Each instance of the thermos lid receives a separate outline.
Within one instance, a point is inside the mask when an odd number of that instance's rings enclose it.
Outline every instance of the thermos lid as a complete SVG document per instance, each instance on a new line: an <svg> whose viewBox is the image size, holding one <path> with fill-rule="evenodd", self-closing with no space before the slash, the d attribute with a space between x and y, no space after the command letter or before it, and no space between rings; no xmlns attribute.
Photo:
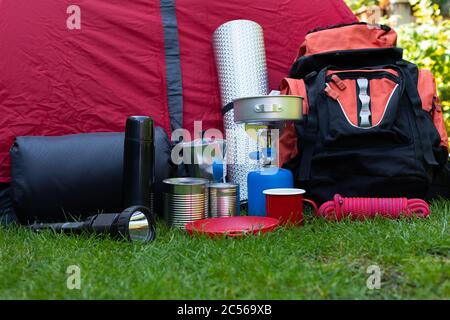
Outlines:
<svg viewBox="0 0 450 320"><path fill-rule="evenodd" d="M129 116L126 121L125 138L142 141L153 141L154 134L153 123L153 118L146 116Z"/></svg>

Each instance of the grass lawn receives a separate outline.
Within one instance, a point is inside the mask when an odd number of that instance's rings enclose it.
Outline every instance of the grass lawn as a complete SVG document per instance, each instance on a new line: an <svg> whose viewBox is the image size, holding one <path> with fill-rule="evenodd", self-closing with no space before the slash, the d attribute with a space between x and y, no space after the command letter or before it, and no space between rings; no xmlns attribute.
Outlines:
<svg viewBox="0 0 450 320"><path fill-rule="evenodd" d="M450 299L450 240L448 228L450 212L450 201L443 201L432 204L432 213L430 219L400 220L396 221L380 219L370 221L333 223L309 217L303 228L281 228L270 234L239 239L222 239L212 240L200 237L192 238L182 231L168 229L160 222L157 240L149 245L137 245L92 237L56 235L50 233L34 234L26 230L14 228L0 228L0 298L5 299L174 299L318 299L335 298L344 299L387 298ZM71 265L78 265L81 269L81 290L70 290L66 288L67 268ZM369 276L366 272L369 265L378 265L381 270L381 289L369 290L365 284Z"/></svg>

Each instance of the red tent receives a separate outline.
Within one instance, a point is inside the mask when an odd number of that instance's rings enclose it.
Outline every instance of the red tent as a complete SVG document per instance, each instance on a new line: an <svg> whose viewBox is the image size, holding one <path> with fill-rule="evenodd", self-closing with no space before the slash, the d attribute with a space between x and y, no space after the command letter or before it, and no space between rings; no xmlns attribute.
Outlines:
<svg viewBox="0 0 450 320"><path fill-rule="evenodd" d="M355 17L341 0L308 1L304 0L232 0L222 1L202 0L162 0L158 1L140 0L42 0L38 1L20 0L0 0L0 183L10 180L8 151L16 135L60 135L84 132L123 131L126 115L145 114L153 116L157 123L168 131L182 126L191 130L194 120L202 120L204 128L222 128L220 110L221 106L211 41L213 31L224 22L235 19L247 19L257 21L264 29L271 88L276 88L286 74L307 31L314 28L355 21Z"/></svg>

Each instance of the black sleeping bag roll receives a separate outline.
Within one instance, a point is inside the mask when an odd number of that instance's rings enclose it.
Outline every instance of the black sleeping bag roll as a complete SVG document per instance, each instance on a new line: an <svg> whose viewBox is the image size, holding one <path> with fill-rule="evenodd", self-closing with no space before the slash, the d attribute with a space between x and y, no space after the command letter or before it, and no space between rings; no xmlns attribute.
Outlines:
<svg viewBox="0 0 450 320"><path fill-rule="evenodd" d="M28 224L36 221L45 222L57 222L78 219L100 212L120 212L124 209L122 205L122 185L123 163L124 133L90 133L61 136L37 136L17 137L10 152L11 158L11 195L18 220L23 224ZM170 163L170 142L164 130L159 127L155 127L155 149L157 150L155 158L155 212L160 214L162 201L161 188L162 180L171 176L172 170Z"/></svg>

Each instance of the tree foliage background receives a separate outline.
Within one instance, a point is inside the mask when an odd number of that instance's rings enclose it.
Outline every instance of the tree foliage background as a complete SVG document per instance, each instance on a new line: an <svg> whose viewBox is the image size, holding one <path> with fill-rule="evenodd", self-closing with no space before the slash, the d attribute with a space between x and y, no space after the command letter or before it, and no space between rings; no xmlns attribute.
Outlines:
<svg viewBox="0 0 450 320"><path fill-rule="evenodd" d="M431 69L436 79L441 103L445 113L445 117L448 131L450 132L450 20L446 19L442 16L441 7L449 0L409 0L416 20L414 23L404 24L396 27L394 26L399 36L398 45L404 49L404 58L415 63L421 68ZM352 10L356 10L364 6L369 6L383 3L384 5L387 1L368 0L345 0ZM385 17L379 22L387 24L393 24L392 18Z"/></svg>

